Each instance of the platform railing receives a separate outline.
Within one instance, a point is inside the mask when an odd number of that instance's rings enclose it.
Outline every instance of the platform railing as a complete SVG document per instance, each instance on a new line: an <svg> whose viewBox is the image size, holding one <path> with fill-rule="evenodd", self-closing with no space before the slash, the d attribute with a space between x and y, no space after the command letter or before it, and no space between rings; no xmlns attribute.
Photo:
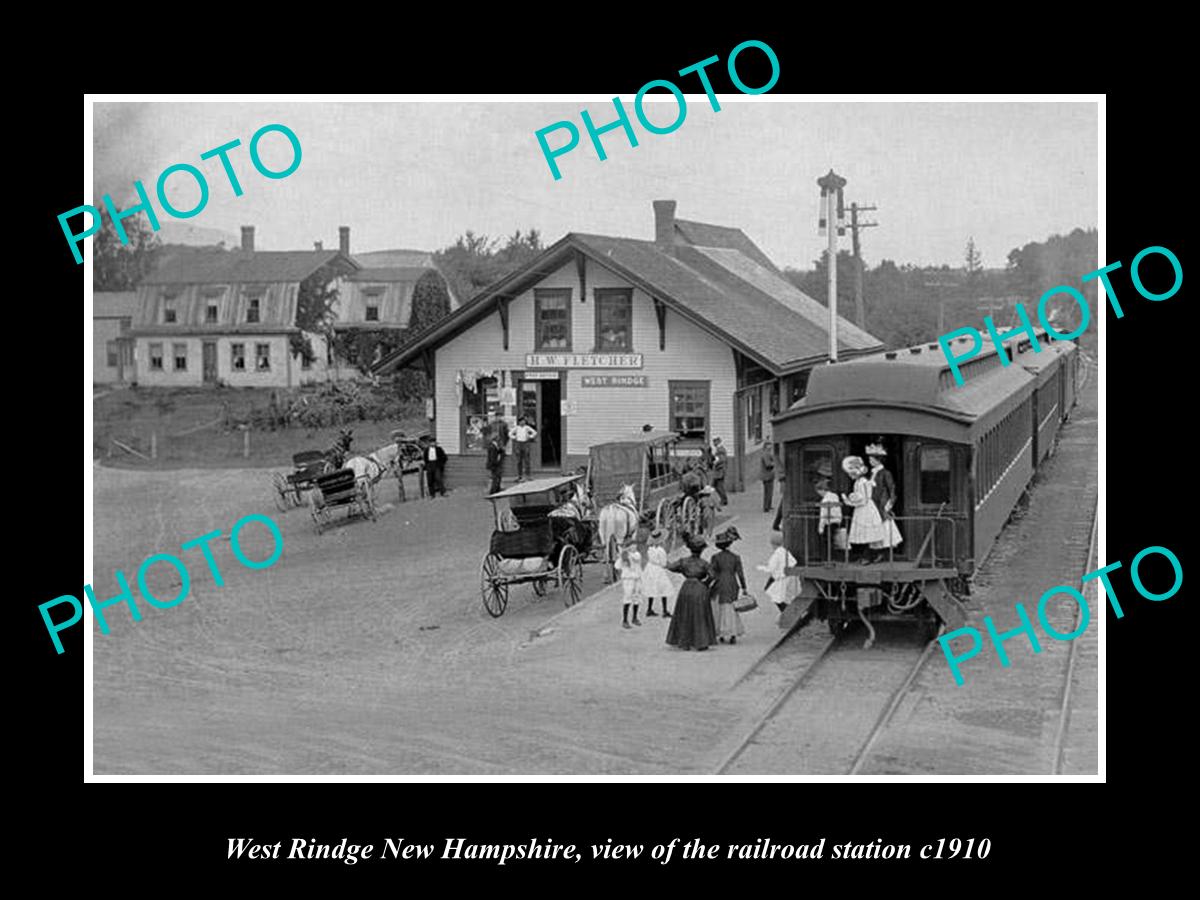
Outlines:
<svg viewBox="0 0 1200 900"><path fill-rule="evenodd" d="M852 546L848 542L851 516L843 514L839 522L833 510L842 505L830 502L819 512L789 512L784 515L783 526L785 544L801 566L813 566L832 563L849 564L860 561L851 559ZM899 547L867 548L866 552L873 555L885 553L888 564L899 562L913 564L920 568L955 567L957 555L955 518L940 513L931 515L891 516L904 538ZM846 540L838 540L839 529L844 529L841 533ZM861 544L856 552L862 552ZM819 528L824 520L824 529Z"/></svg>

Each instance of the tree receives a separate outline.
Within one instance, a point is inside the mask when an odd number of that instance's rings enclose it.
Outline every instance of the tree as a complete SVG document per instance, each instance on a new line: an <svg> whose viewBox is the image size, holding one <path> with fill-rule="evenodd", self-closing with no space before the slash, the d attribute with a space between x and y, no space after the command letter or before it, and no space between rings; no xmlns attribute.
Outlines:
<svg viewBox="0 0 1200 900"><path fill-rule="evenodd" d="M965 270L969 280L973 280L979 276L983 269L981 255L977 248L972 235L968 239L965 252Z"/></svg>
<svg viewBox="0 0 1200 900"><path fill-rule="evenodd" d="M323 266L300 283L298 291L295 323L301 333L291 335L289 343L292 353L299 356L307 363L311 363L315 357L309 334L321 334L328 342L332 342L334 335L333 324L336 314L335 308L338 298L338 291L333 285L338 273L329 266Z"/></svg>
<svg viewBox="0 0 1200 900"><path fill-rule="evenodd" d="M434 254L436 265L450 284L460 301L465 302L479 292L522 266L544 250L539 233L534 228L523 235L518 229L502 247L499 240L469 230L457 238L455 243Z"/></svg>
<svg viewBox="0 0 1200 900"><path fill-rule="evenodd" d="M413 289L411 311L408 326L408 335L414 335L422 332L450 313L450 300L445 281L437 270L428 270L419 278Z"/></svg>
<svg viewBox="0 0 1200 900"><path fill-rule="evenodd" d="M105 218L101 228L92 238L93 267L93 289L97 291L133 291L157 263L162 247L161 241L144 217L137 215L123 220L128 243L122 245L111 219Z"/></svg>

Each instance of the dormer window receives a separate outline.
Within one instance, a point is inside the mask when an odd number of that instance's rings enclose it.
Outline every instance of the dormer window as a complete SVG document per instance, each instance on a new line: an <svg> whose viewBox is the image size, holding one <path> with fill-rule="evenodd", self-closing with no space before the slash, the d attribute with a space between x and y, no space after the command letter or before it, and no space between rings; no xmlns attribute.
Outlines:
<svg viewBox="0 0 1200 900"><path fill-rule="evenodd" d="M365 308L365 321L379 321L379 308L378 304L368 303Z"/></svg>
<svg viewBox="0 0 1200 900"><path fill-rule="evenodd" d="M246 323L256 323L260 322L261 298L253 297L248 300L246 315Z"/></svg>
<svg viewBox="0 0 1200 900"><path fill-rule="evenodd" d="M218 322L218 304L209 302L206 307L206 311L205 320L206 324L214 324Z"/></svg>
<svg viewBox="0 0 1200 900"><path fill-rule="evenodd" d="M163 323L170 324L177 322L176 311L174 307L174 298L164 298L162 310Z"/></svg>

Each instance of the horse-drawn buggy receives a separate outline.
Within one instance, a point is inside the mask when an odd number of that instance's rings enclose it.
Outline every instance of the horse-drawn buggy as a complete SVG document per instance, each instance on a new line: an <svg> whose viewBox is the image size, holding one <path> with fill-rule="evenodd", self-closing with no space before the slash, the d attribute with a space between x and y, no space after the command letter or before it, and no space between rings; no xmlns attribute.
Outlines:
<svg viewBox="0 0 1200 900"><path fill-rule="evenodd" d="M369 481L358 476L353 468L345 468L316 476L310 495L310 513L318 535L333 521L332 510L336 508L346 508L348 518L358 515L375 521L376 511L373 488Z"/></svg>
<svg viewBox="0 0 1200 900"><path fill-rule="evenodd" d="M705 502L703 489L685 493L685 479L690 461L678 453L679 435L673 432L652 429L639 432L624 438L589 447L588 479L593 501L600 508L599 519L600 536L609 563L616 559L620 546L640 525L652 523L670 533L672 543L683 531L708 532L715 521L715 510Z"/></svg>
<svg viewBox="0 0 1200 900"><path fill-rule="evenodd" d="M272 481L276 506L281 512L304 505L307 493L314 489L317 477L341 469L352 442L352 430L343 428L334 443L328 450L306 450L293 455L293 471L289 473L272 472Z"/></svg>
<svg viewBox="0 0 1200 900"><path fill-rule="evenodd" d="M497 617L505 613L510 587L528 583L536 596L543 597L551 587L560 591L564 604L570 607L582 597L583 564L596 558L595 522L587 517L582 505L584 494L579 485L583 475L570 475L524 481L489 496L495 515L495 529L492 533L488 552L481 563L480 576L483 605L490 615Z"/></svg>

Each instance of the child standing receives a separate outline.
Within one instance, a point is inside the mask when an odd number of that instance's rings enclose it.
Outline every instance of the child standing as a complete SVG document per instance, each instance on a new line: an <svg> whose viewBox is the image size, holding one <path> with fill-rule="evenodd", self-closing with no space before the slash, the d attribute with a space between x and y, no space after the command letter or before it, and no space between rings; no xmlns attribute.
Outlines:
<svg viewBox="0 0 1200 900"><path fill-rule="evenodd" d="M642 557L636 546L636 540L632 535L622 547L616 566L621 578L623 609L623 628L632 628L629 619L630 606L633 608L633 625L641 626L638 616L638 608L642 595L642 584L643 568Z"/></svg>
<svg viewBox="0 0 1200 900"><path fill-rule="evenodd" d="M668 598L674 595L675 587L666 569L667 563L667 554L663 544L667 533L659 527L650 533L642 582L642 589L647 605L647 617L652 617L657 615L654 609L654 598L661 598L662 617L672 617L667 607Z"/></svg>
<svg viewBox="0 0 1200 900"><path fill-rule="evenodd" d="M766 565L757 567L769 576L764 586L764 591L782 613L787 606L800 592L799 577L792 575L788 575L785 569L797 566L795 558L783 544L782 535L773 532L769 537L774 549Z"/></svg>

